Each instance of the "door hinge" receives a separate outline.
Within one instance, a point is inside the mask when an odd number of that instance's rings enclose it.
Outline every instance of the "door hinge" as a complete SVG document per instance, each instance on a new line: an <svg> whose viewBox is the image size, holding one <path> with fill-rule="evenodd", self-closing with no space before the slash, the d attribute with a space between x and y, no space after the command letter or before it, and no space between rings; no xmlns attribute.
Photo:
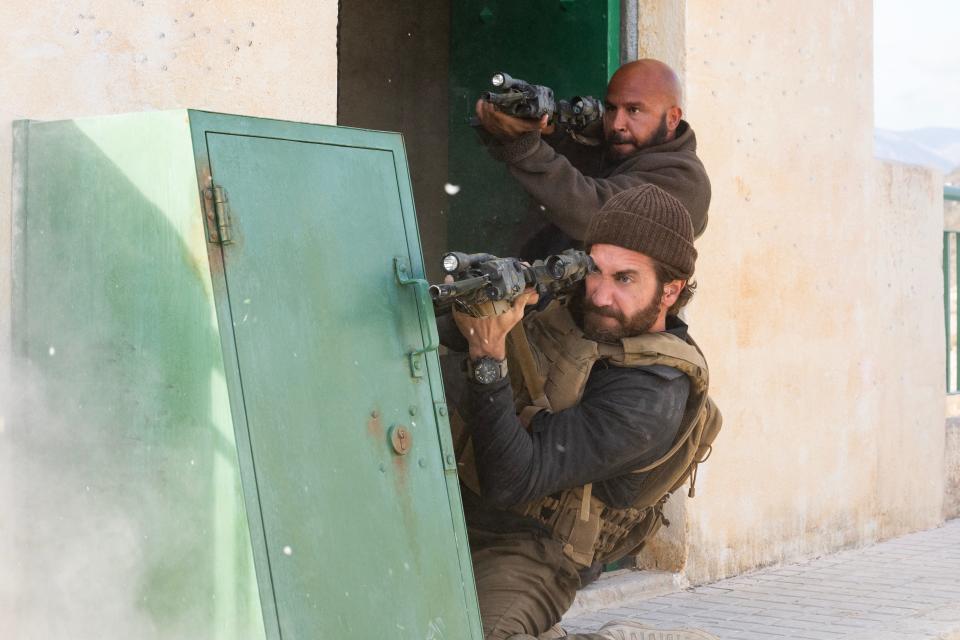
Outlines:
<svg viewBox="0 0 960 640"><path fill-rule="evenodd" d="M221 244L228 244L232 242L230 209L226 192L222 187L214 185L204 191L207 233L209 242Z"/></svg>

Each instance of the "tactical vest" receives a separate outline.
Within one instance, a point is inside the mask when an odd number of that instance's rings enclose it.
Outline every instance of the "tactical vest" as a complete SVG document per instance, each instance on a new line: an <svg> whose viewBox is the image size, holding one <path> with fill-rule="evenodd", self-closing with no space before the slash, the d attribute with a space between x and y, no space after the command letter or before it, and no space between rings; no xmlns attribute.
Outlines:
<svg viewBox="0 0 960 640"><path fill-rule="evenodd" d="M543 311L529 316L523 324L526 330L512 335L508 348L509 368L518 415L526 427L540 410L559 411L577 404L581 399L590 373L596 361L603 358L612 366L635 367L665 365L683 372L690 379L690 389L684 415L675 440L668 452L653 462L632 472L645 474L637 498L629 508L615 509L592 495L591 485L562 491L513 509L516 513L536 519L550 530L552 536L563 544L564 553L580 567L590 566L594 561L611 562L637 551L666 521L661 510L669 495L690 479L689 497L694 497L697 465L705 461L722 423L721 415L708 396L708 370L704 357L692 339L685 340L663 331L622 339L619 344L598 343L585 337L564 305L555 302ZM472 443L461 437L464 446L459 447L460 478L471 490L480 494ZM531 384L524 380L520 370L530 368L530 357L540 378ZM522 358L528 359L525 367L520 367ZM531 397L530 388L541 397Z"/></svg>

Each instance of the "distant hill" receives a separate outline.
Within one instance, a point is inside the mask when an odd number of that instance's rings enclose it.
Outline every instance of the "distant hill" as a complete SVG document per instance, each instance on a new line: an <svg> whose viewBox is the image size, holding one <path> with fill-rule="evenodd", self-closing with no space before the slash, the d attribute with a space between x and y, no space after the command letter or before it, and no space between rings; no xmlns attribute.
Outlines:
<svg viewBox="0 0 960 640"><path fill-rule="evenodd" d="M907 131L894 131L875 128L875 154L878 158L899 162L929 166L937 169L948 175L960 170L960 129L936 128L926 128Z"/></svg>

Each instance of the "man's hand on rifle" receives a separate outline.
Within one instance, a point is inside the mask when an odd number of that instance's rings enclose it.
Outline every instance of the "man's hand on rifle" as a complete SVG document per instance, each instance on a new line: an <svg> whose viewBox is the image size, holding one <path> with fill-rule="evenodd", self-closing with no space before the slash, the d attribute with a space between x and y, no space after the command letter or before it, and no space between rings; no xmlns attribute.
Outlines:
<svg viewBox="0 0 960 640"><path fill-rule="evenodd" d="M529 304L535 304L540 297L535 290L529 289L517 297L509 310L498 315L479 317L474 317L454 309L453 314L454 319L460 331L468 342L470 359L475 359L485 356L489 356L497 360L502 360L506 358L506 337L512 328L523 319L525 306Z"/></svg>
<svg viewBox="0 0 960 640"><path fill-rule="evenodd" d="M546 134L552 133L554 126L548 124L549 116L545 114L538 120L514 117L501 112L492 104L480 98L476 104L476 111L477 117L484 129L500 142L510 142L531 131L539 130Z"/></svg>

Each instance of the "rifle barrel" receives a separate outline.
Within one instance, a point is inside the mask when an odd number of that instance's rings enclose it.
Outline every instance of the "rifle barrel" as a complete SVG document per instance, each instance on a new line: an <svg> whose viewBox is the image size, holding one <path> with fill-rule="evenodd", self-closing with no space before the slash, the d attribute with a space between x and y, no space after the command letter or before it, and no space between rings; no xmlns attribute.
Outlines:
<svg viewBox="0 0 960 640"><path fill-rule="evenodd" d="M470 293L480 289L489 284L490 280L489 276L484 275L453 282L435 285L431 285L429 289L431 296L435 302L441 302L450 300Z"/></svg>

